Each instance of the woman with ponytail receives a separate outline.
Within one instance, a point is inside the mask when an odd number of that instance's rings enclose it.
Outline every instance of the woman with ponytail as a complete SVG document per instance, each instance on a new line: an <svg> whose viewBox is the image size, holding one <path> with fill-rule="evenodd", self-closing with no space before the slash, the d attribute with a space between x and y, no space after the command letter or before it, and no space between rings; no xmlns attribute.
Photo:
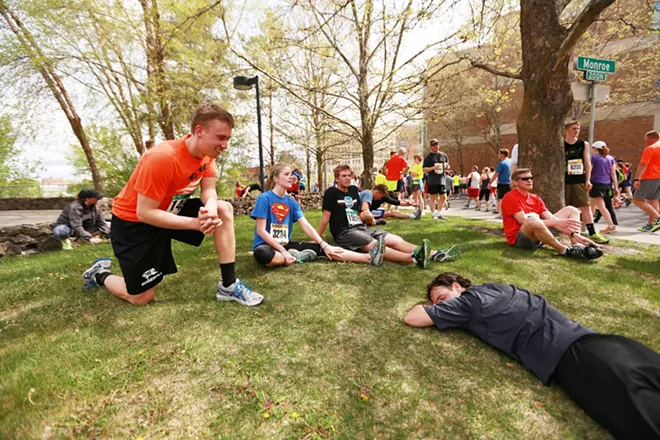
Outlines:
<svg viewBox="0 0 660 440"><path fill-rule="evenodd" d="M592 213L598 210L609 226L599 231L602 233L612 233L616 231L616 225L617 221L612 204L612 191L615 191L618 197L619 190L616 184L617 180L616 173L616 162L613 157L609 155L609 149L604 141L595 141L592 146L593 151L591 157L592 169L591 178L592 188L589 193L590 201L590 205Z"/></svg>
<svg viewBox="0 0 660 440"><path fill-rule="evenodd" d="M384 243L377 244L370 253L363 254L354 252L330 245L321 237L305 218L299 205L293 197L287 195L293 184L292 169L288 164L277 163L271 166L265 185L267 191L258 197L253 211L250 215L256 222L253 243L254 258L261 264L270 267L311 261L320 256L325 256L331 260L370 263L377 266L382 265L385 247ZM302 242L290 240L294 222L298 222L302 229L313 242Z"/></svg>

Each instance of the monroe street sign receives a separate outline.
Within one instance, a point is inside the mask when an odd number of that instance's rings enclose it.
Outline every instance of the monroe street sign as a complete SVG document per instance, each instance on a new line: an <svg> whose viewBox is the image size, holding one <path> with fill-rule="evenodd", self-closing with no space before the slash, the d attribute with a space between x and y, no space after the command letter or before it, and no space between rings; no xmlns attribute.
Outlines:
<svg viewBox="0 0 660 440"><path fill-rule="evenodd" d="M578 56L576 63L576 70L586 71L599 72L606 74L611 74L615 73L616 69L616 62L612 60L593 58Z"/></svg>

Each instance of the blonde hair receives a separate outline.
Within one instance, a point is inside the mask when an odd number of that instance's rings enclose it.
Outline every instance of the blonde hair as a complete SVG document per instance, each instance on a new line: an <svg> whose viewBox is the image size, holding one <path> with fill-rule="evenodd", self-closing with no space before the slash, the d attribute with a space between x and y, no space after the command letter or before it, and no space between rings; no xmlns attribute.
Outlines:
<svg viewBox="0 0 660 440"><path fill-rule="evenodd" d="M289 167L291 170L291 166L285 163L277 163L273 164L270 168L265 184L267 190L273 190L275 185L275 180L274 182L275 177L281 173L284 168Z"/></svg>

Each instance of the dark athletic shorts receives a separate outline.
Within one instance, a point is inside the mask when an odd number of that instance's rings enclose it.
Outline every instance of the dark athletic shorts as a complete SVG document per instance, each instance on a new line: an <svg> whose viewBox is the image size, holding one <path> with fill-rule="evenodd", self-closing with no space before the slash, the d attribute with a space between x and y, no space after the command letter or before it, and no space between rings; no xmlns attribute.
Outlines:
<svg viewBox="0 0 660 440"><path fill-rule="evenodd" d="M497 184L497 198L501 200L510 190L510 184Z"/></svg>
<svg viewBox="0 0 660 440"><path fill-rule="evenodd" d="M611 196L611 184L598 184L596 183L592 185L592 189L589 192L589 198L597 198L601 197L603 198Z"/></svg>
<svg viewBox="0 0 660 440"><path fill-rule="evenodd" d="M204 234L200 231L186 230L173 230L161 228L140 222L130 222L113 215L111 225L113 251L119 262L126 284L128 293L134 295L142 293L157 285L162 280L164 275L178 272L171 250L171 240L173 239L195 246L200 246L204 238ZM200 199L194 198L186 201L178 215L188 217L197 217L199 210L203 205Z"/></svg>
<svg viewBox="0 0 660 440"><path fill-rule="evenodd" d="M422 187L418 184L413 184L412 189L413 192L419 191L421 188Z"/></svg>
<svg viewBox="0 0 660 440"><path fill-rule="evenodd" d="M490 190L488 189L481 189L479 193L479 200L488 201L490 196Z"/></svg>
<svg viewBox="0 0 660 440"><path fill-rule="evenodd" d="M446 192L445 185L442 185L439 184L435 185L428 185L428 193L431 194L442 194Z"/></svg>

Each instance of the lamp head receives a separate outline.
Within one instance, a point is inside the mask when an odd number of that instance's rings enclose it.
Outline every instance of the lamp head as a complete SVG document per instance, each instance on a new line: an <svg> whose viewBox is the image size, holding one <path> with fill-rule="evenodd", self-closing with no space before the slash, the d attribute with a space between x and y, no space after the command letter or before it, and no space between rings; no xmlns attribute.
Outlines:
<svg viewBox="0 0 660 440"><path fill-rule="evenodd" d="M251 78L243 76L237 76L233 78L234 88L243 91L252 89L255 84L256 84L258 80L258 76L253 77Z"/></svg>

